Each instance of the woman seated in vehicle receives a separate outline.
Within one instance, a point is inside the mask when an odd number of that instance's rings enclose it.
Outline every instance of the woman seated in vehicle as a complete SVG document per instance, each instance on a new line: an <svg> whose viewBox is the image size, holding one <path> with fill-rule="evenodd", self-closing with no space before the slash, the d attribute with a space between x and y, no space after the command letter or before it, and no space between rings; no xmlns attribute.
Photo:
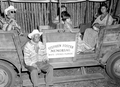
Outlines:
<svg viewBox="0 0 120 87"><path fill-rule="evenodd" d="M113 19L111 15L108 14L108 8L106 4L102 4L100 8L101 13L102 14L98 16L94 22L92 26L94 27L92 28L90 28L86 29L86 30L83 37L83 41L81 41L83 42L79 41L78 46L78 51L93 50L94 50L95 46L96 45L98 41L97 42L98 38L98 34L101 27L104 26L111 25L113 23ZM82 43L82 48L81 46Z"/></svg>
<svg viewBox="0 0 120 87"><path fill-rule="evenodd" d="M0 21L0 25L2 29L2 30L6 31L17 30L19 34L22 34L21 28L17 23L15 19L15 14L17 9L13 8L15 7L11 5L12 6L10 6L4 10L4 12L5 18L1 18Z"/></svg>

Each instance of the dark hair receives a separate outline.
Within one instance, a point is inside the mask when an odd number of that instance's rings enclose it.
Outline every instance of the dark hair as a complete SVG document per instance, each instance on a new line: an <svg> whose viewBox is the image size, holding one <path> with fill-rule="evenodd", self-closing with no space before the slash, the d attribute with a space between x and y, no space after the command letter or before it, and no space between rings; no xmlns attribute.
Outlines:
<svg viewBox="0 0 120 87"><path fill-rule="evenodd" d="M108 7L106 3L102 3L100 6L99 10L98 8L98 13L101 14L102 14L101 9L102 7L106 7L108 13L109 10Z"/></svg>
<svg viewBox="0 0 120 87"><path fill-rule="evenodd" d="M101 5L101 9L103 7L109 8L108 7L106 3L102 3Z"/></svg>
<svg viewBox="0 0 120 87"><path fill-rule="evenodd" d="M66 8L66 9L68 8L64 5L61 5L61 8Z"/></svg>
<svg viewBox="0 0 120 87"><path fill-rule="evenodd" d="M57 17L60 13L60 7L58 7L57 12ZM61 8L65 8L67 12L67 7L65 5L61 5Z"/></svg>
<svg viewBox="0 0 120 87"><path fill-rule="evenodd" d="M63 11L61 14L61 17L63 21L67 21L65 20L71 17L69 13L67 11Z"/></svg>

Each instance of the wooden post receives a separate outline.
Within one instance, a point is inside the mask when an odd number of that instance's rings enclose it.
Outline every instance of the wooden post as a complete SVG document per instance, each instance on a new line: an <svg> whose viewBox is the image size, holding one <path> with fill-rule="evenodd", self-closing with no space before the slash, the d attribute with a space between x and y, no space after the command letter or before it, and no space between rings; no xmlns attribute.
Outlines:
<svg viewBox="0 0 120 87"><path fill-rule="evenodd" d="M4 13L3 7L4 9L3 0L1 0L0 3L1 3L0 12L3 13Z"/></svg>
<svg viewBox="0 0 120 87"><path fill-rule="evenodd" d="M10 0L6 0L8 1L8 5L10 6Z"/></svg>
<svg viewBox="0 0 120 87"><path fill-rule="evenodd" d="M61 16L61 0L59 0L59 6L60 10L59 14L60 12L59 16L59 20L60 24L59 28L61 29L62 28L61 21L62 23Z"/></svg>
<svg viewBox="0 0 120 87"><path fill-rule="evenodd" d="M90 1L86 0L86 6L84 19L84 23L87 23L88 12L87 14L88 10L88 2Z"/></svg>

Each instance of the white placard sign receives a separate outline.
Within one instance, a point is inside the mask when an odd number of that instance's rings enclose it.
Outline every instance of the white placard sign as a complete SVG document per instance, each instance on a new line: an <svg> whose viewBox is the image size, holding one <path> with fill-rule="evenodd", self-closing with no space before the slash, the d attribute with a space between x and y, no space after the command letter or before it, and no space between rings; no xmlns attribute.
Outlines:
<svg viewBox="0 0 120 87"><path fill-rule="evenodd" d="M69 57L74 57L75 53L75 46L76 42L74 41L70 41L72 42L52 42L46 43L46 47L47 53L48 58L56 58Z"/></svg>

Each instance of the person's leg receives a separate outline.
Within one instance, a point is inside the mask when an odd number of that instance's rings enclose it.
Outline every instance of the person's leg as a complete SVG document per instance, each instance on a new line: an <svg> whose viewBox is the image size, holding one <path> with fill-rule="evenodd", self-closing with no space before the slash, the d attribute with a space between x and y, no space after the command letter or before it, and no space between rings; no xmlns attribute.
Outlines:
<svg viewBox="0 0 120 87"><path fill-rule="evenodd" d="M38 87L39 83L38 85L38 78L39 80L38 75L38 71L35 67L31 66L28 66L27 68L30 72L30 74L31 80L34 86L34 87Z"/></svg>
<svg viewBox="0 0 120 87"><path fill-rule="evenodd" d="M38 86L39 85L38 82L38 73L37 69L33 69L30 74L31 74L31 79L34 86Z"/></svg>
<svg viewBox="0 0 120 87"><path fill-rule="evenodd" d="M47 71L46 78L46 86L51 85L53 85L53 67L49 64Z"/></svg>
<svg viewBox="0 0 120 87"><path fill-rule="evenodd" d="M43 65L41 68L42 71L46 72L46 77L45 79L46 83L46 87L52 86L53 84L53 67L48 63L44 64Z"/></svg>
<svg viewBox="0 0 120 87"><path fill-rule="evenodd" d="M83 41L87 43L87 44L93 48L94 48L95 44L96 46L96 40L95 42L97 35L98 37L98 32L92 29L93 28L89 28L87 29L86 29L83 39Z"/></svg>

